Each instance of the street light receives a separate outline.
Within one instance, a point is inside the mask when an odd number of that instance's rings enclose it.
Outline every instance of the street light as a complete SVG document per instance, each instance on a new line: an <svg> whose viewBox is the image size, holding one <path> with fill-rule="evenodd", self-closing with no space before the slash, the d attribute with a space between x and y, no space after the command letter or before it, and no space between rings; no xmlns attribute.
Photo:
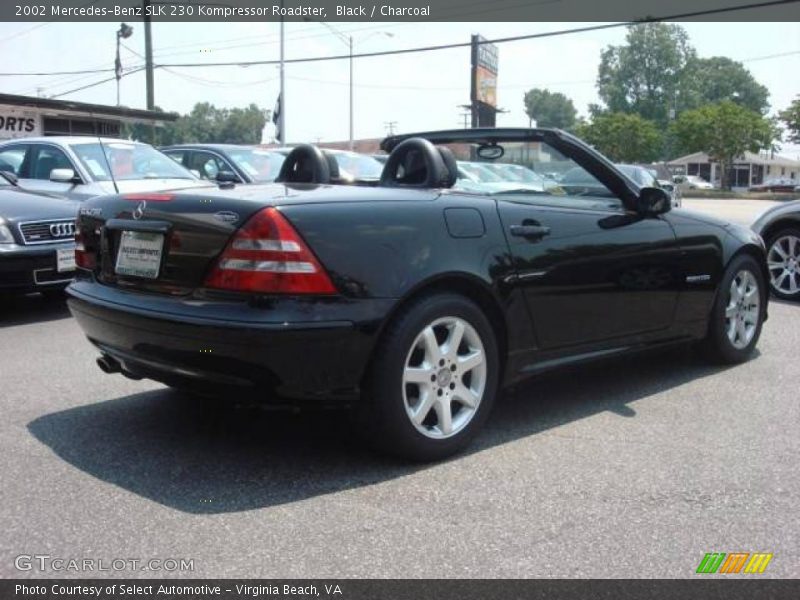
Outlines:
<svg viewBox="0 0 800 600"><path fill-rule="evenodd" d="M335 35L341 41L348 46L349 52L349 147L350 151L354 151L354 93L353 70L353 44L354 40L352 35L346 35L324 21L316 21L324 26ZM385 31L376 31L362 38L360 41L363 42L376 35L382 35L388 37L394 37L393 33Z"/></svg>
<svg viewBox="0 0 800 600"><path fill-rule="evenodd" d="M116 33L116 47L115 70L115 74L117 90L117 106L120 106L120 82L122 75L122 66L120 56L120 49L121 39L127 39L131 37L133 33L133 27L130 26L123 22L120 26Z"/></svg>

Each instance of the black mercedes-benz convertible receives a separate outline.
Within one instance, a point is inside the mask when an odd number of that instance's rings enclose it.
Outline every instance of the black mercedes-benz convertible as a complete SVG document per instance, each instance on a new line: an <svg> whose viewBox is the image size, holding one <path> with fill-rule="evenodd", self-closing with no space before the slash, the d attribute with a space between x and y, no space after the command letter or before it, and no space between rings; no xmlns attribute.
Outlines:
<svg viewBox="0 0 800 600"><path fill-rule="evenodd" d="M768 273L762 239L750 230L672 207L663 189L640 187L589 146L563 131L543 129L470 129L395 136L382 141L388 158L380 180L341 183L335 159L313 145L296 146L287 157L275 183L162 193L125 194L89 200L81 206L76 236L78 277L68 290L71 311L99 353L102 370L233 398L248 396L267 401L339 401L351 407L358 430L387 452L422 460L439 459L463 448L485 423L500 387L549 368L669 343L697 342L711 359L728 363L742 362L752 355L767 313ZM467 163L487 172L462 186L457 163ZM586 176L559 183L561 174L583 169Z"/></svg>

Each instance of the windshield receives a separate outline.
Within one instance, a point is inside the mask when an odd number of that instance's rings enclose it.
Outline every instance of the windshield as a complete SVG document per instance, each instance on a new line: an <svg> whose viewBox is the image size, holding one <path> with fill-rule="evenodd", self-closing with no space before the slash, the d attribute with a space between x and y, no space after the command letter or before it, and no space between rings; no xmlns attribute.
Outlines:
<svg viewBox="0 0 800 600"><path fill-rule="evenodd" d="M481 164L473 162L457 162L459 168L468 176L467 178L479 183L490 183L503 182L504 178L497 174L490 168Z"/></svg>
<svg viewBox="0 0 800 600"><path fill-rule="evenodd" d="M339 167L341 176L346 179L365 180L380 179L383 169L383 165L377 160L370 156L347 152L335 152L333 154Z"/></svg>
<svg viewBox="0 0 800 600"><path fill-rule="evenodd" d="M227 150L227 154L234 163L251 177L256 182L272 182L277 177L285 158L282 154L256 148L238 148L231 150Z"/></svg>
<svg viewBox="0 0 800 600"><path fill-rule="evenodd" d="M467 133L463 141L449 141L436 144L433 136L430 141L440 148L448 148L455 157L458 169L457 176L453 189L463 192L506 196L509 201L547 203L563 206L569 201L585 206L606 208L622 206L620 198L584 168L582 163L564 154L554 146L544 141L493 140L491 144L470 141Z"/></svg>
<svg viewBox="0 0 800 600"><path fill-rule="evenodd" d="M193 175L174 161L150 146L143 144L113 141L101 144L99 142L72 144L71 148L94 181L111 181L109 166L113 174L113 178L118 181L149 179L196 179Z"/></svg>

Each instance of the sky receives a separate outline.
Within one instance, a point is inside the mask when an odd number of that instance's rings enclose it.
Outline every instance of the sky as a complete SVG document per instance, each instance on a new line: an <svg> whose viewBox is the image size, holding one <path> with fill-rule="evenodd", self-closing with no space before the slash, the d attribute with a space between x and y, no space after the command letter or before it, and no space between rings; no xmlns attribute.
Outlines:
<svg viewBox="0 0 800 600"><path fill-rule="evenodd" d="M464 121L462 104L469 103L469 47L417 54L355 59L354 64L355 138L382 137L387 131L387 122L394 121L395 132L461 127ZM608 45L624 43L625 28L607 30L501 44L499 48L498 105L509 112L498 115L498 126L528 126L522 100L525 90L542 87L570 96L580 114L586 115L589 103L599 103L595 83L601 50ZM769 91L772 113L785 108L800 91L800 23L690 23L683 23L700 57L723 55L742 62ZM43 72L113 68L117 23L0 23L0 72ZM346 141L348 134L349 69L347 60L286 65L286 129L289 142ZM155 71L155 103L168 111L189 112L196 102L207 101L224 108L253 104L273 109L279 89L279 73L277 65L244 67L160 68ZM279 59L279 24L256 22L250 23L155 23L152 28L155 64ZM474 32L492 38L559 30L588 25L579 23L337 23L329 25L345 36L353 36L355 53L396 49L435 44L468 42ZM96 103L116 104L116 87L114 81L65 95L70 90L113 76L113 72L78 76L0 77L0 90L6 93L51 96ZM321 23L286 23L286 58L347 54L346 42ZM132 107L146 107L144 72L124 76L121 85L121 104ZM131 21L135 31L120 54L125 69L143 64L144 40L142 23ZM782 153L800 160L800 146L784 145ZM271 125L264 134L272 135Z"/></svg>

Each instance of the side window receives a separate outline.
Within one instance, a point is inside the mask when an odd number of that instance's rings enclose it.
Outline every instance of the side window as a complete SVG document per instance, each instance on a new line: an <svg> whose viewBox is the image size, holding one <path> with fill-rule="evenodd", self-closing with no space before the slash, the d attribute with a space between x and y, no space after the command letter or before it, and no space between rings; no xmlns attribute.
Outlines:
<svg viewBox="0 0 800 600"><path fill-rule="evenodd" d="M175 150L169 151L169 150L164 152L164 154L181 166L183 166L187 163L184 160L186 152L182 150Z"/></svg>
<svg viewBox="0 0 800 600"><path fill-rule="evenodd" d="M191 170L199 174L202 179L215 180L220 171L232 171L231 167L215 155L207 152L197 151L191 153L190 164L186 166Z"/></svg>
<svg viewBox="0 0 800 600"><path fill-rule="evenodd" d="M495 159L484 151L485 159L481 155L481 148L475 145L461 144L446 144L457 159L458 177L453 188L462 191L502 197L505 201L558 207L609 210L619 210L623 208L622 200L586 169L581 162L565 154L544 141L536 142L510 142L502 144L503 153Z"/></svg>
<svg viewBox="0 0 800 600"><path fill-rule="evenodd" d="M28 146L14 146L0 150L0 171L4 171L12 173L18 177L22 177L23 165Z"/></svg>
<svg viewBox="0 0 800 600"><path fill-rule="evenodd" d="M75 170L73 165L67 156L61 149L52 146L42 145L33 148L32 152L34 156L29 167L29 171L28 178L43 180L49 180L52 169L70 169Z"/></svg>

